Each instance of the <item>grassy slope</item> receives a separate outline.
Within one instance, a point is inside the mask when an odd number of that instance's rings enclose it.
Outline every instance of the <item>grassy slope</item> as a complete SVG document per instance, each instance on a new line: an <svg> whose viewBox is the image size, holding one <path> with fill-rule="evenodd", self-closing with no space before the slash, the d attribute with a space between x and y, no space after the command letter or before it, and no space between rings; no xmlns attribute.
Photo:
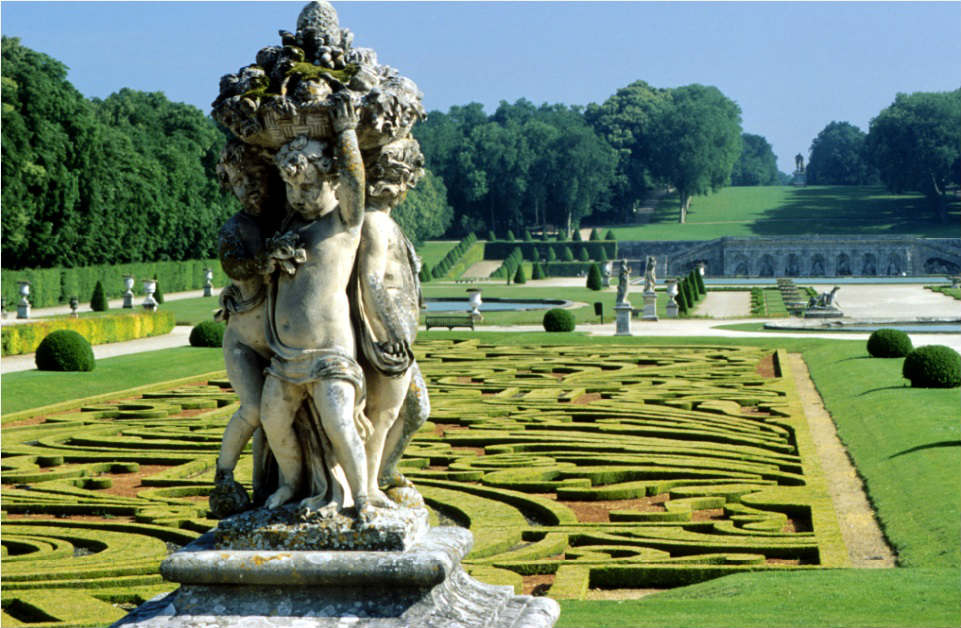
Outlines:
<svg viewBox="0 0 961 628"><path fill-rule="evenodd" d="M458 241L430 241L424 243L417 249L417 253L428 266L432 268L444 258L449 251L457 245Z"/></svg>
<svg viewBox="0 0 961 628"><path fill-rule="evenodd" d="M863 342L810 339L632 338L628 342L649 345L672 344L753 345L803 352L814 379L865 482L886 533L899 554L902 570L838 570L776 574L740 574L631 601L564 601L559 626L896 626L957 626L961 621L959 516L961 487L961 452L958 419L960 390L915 390L903 387L899 360L867 359ZM150 353L140 364L126 364L121 357L101 361L93 375L110 390L213 370L210 363L202 363L193 352L187 360L178 351L196 352L216 365L218 350L181 349ZM495 334L435 331L424 337L475 338L502 344L621 344L627 339L610 337L593 338L580 334ZM33 380L37 390L59 390L64 385L59 375L27 372L3 376L4 405L11 390L22 396L23 383ZM118 379L123 372L140 370L138 382ZM81 394L95 394L88 383ZM162 370L165 363L172 363L169 371Z"/></svg>
<svg viewBox="0 0 961 628"><path fill-rule="evenodd" d="M950 205L951 217L947 226L939 224L927 208L923 197L917 194L891 195L883 187L813 186L803 188L781 187L729 187L709 196L695 197L686 225L678 224L678 200L676 196L666 196L658 205L649 225L634 227L617 227L613 229L618 240L697 240L728 236L766 236L808 234L850 234L855 235L914 234L932 237L957 237L961 205L956 201Z"/></svg>

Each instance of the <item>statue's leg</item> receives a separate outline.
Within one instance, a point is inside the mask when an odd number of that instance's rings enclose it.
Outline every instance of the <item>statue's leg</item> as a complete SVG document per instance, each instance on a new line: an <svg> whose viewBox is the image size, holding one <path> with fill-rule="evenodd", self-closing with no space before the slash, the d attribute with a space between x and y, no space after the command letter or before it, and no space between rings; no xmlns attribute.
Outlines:
<svg viewBox="0 0 961 628"><path fill-rule="evenodd" d="M233 415L225 430L217 463L217 471L232 475L240 455L253 433L260 425L260 413L261 397L264 381L263 370L266 363L257 353L248 347L236 342L228 342L225 337L224 356L228 377L239 398L240 406Z"/></svg>
<svg viewBox="0 0 961 628"><path fill-rule="evenodd" d="M268 376L264 384L261 403L261 421L270 448L277 462L280 476L278 489L266 500L265 507L276 508L288 502L294 497L301 482L302 468L302 458L300 446L293 425L294 417L305 395L303 387L290 384L276 377Z"/></svg>
<svg viewBox="0 0 961 628"><path fill-rule="evenodd" d="M312 387L312 401L320 417L323 429L331 444L337 461L343 469L361 522L369 521L373 513L368 497L367 488L367 476L366 453L363 440L357 430L354 419L355 397L356 393L353 385L347 381L335 379L317 381Z"/></svg>
<svg viewBox="0 0 961 628"><path fill-rule="evenodd" d="M396 469L404 451L412 438L430 416L430 406L426 383L417 363L415 361L407 372L411 375L398 418L391 427L385 439L379 474L379 482L381 486L389 487L410 485L409 481Z"/></svg>
<svg viewBox="0 0 961 628"><path fill-rule="evenodd" d="M367 399L366 414L372 425L373 430L365 443L367 460L368 496L374 505L388 507L395 505L378 487L379 472L384 452L385 440L392 427L396 422L410 385L411 374L409 369L402 377L394 378L371 372L367 372Z"/></svg>

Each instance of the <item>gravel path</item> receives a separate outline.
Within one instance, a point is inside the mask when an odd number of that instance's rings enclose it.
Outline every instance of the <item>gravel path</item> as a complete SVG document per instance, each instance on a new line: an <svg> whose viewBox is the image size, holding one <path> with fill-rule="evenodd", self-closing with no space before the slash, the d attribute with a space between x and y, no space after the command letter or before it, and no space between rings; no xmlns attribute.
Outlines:
<svg viewBox="0 0 961 628"><path fill-rule="evenodd" d="M845 544L853 567L858 568L895 567L895 557L885 540L864 491L864 487L837 434L835 425L815 388L801 355L792 353L788 357L788 363L794 376L796 390L803 407L814 444L820 460Z"/></svg>
<svg viewBox="0 0 961 628"><path fill-rule="evenodd" d="M750 291L740 292L714 292L708 291L704 300L695 308L694 315L706 315L716 319L737 318L745 318L750 316Z"/></svg>

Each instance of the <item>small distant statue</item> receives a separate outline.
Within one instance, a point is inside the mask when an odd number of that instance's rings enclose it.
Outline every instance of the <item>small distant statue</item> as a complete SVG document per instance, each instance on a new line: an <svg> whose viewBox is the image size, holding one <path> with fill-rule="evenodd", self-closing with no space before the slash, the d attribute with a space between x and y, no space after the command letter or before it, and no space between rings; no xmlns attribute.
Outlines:
<svg viewBox="0 0 961 628"><path fill-rule="evenodd" d="M617 295L616 304L627 303L627 295L629 283L630 268L626 259L622 259L619 268Z"/></svg>
<svg viewBox="0 0 961 628"><path fill-rule="evenodd" d="M808 308L816 307L821 308L833 308L837 307L834 302L835 295L840 288L839 286L835 286L830 292L824 292L816 296L810 297L808 304Z"/></svg>
<svg viewBox="0 0 961 628"><path fill-rule="evenodd" d="M804 173L804 160L803 155L799 153L795 156L796 168L796 173Z"/></svg>
<svg viewBox="0 0 961 628"><path fill-rule="evenodd" d="M646 264L644 284L644 293L652 293L655 291L656 281L656 275L655 271L656 265L656 259L653 255L646 258Z"/></svg>

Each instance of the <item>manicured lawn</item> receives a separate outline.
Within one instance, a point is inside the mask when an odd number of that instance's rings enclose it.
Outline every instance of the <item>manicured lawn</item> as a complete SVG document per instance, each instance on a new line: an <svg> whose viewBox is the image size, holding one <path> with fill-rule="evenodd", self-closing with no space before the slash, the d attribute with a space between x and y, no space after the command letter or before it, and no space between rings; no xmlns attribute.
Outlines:
<svg viewBox="0 0 961 628"><path fill-rule="evenodd" d="M217 297L197 297L199 298L173 300L165 302L160 308L174 312L176 325L195 325L203 321L209 320L213 320L214 313L220 308Z"/></svg>
<svg viewBox="0 0 961 628"><path fill-rule="evenodd" d="M429 241L422 244L417 250L417 254L421 257L424 262L432 268L443 259L450 250L459 242L453 241Z"/></svg>
<svg viewBox="0 0 961 628"><path fill-rule="evenodd" d="M808 234L860 234L864 235L915 234L930 237L957 237L961 203L954 201L950 207L950 219L947 225L940 224L928 209L924 198L918 194L892 195L881 186L813 186L801 188L786 187L727 187L712 195L694 197L686 225L677 224L679 200L676 195L662 198L649 225L612 228L618 240L700 240L728 236L745 237Z"/></svg>
<svg viewBox="0 0 961 628"><path fill-rule="evenodd" d="M216 348L179 347L175 348L98 360L95 370L88 372L45 372L34 370L5 374L0 381L0 402L3 415L27 409L165 381L224 369L222 349Z"/></svg>

